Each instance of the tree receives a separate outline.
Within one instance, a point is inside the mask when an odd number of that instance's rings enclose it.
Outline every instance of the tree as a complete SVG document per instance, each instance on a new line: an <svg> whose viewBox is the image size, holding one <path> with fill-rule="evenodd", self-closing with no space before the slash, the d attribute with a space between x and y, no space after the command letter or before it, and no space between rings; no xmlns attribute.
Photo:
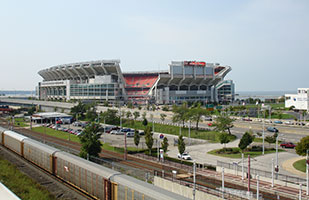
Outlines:
<svg viewBox="0 0 309 200"><path fill-rule="evenodd" d="M97 118L96 107L94 106L92 106L88 108L86 113L86 117L89 121L93 121Z"/></svg>
<svg viewBox="0 0 309 200"><path fill-rule="evenodd" d="M307 137L303 137L297 145L296 148L296 153L301 156L307 155L306 154L306 152L309 148L309 136L305 136Z"/></svg>
<svg viewBox="0 0 309 200"><path fill-rule="evenodd" d="M152 111L155 111L156 109L156 107L153 103L152 105Z"/></svg>
<svg viewBox="0 0 309 200"><path fill-rule="evenodd" d="M126 118L129 119L132 117L132 113L129 111L127 111L126 114Z"/></svg>
<svg viewBox="0 0 309 200"><path fill-rule="evenodd" d="M196 122L196 130L198 130L198 128L199 122L203 122L202 121L201 117L203 116L207 116L211 114L210 113L207 109L201 108L201 104L199 102L196 107L191 108L188 113L189 113L189 117L187 118L191 119L191 120Z"/></svg>
<svg viewBox="0 0 309 200"><path fill-rule="evenodd" d="M216 122L212 125L215 126L215 130L221 132L225 132L227 129L230 135L231 135L230 129L233 127L233 121L236 121L228 116L225 116L221 114L220 113L216 119Z"/></svg>
<svg viewBox="0 0 309 200"><path fill-rule="evenodd" d="M163 113L161 113L160 116L160 118L162 122L163 123L167 115Z"/></svg>
<svg viewBox="0 0 309 200"><path fill-rule="evenodd" d="M149 127L146 127L145 132L145 141L147 146L149 150L150 155L151 154L151 150L154 142L153 135L151 128L152 127L147 126Z"/></svg>
<svg viewBox="0 0 309 200"><path fill-rule="evenodd" d="M140 118L140 113L137 111L136 111L133 113L134 119L135 122L139 116Z"/></svg>
<svg viewBox="0 0 309 200"><path fill-rule="evenodd" d="M182 135L181 134L178 138L178 148L179 152L181 155L185 152L185 148L186 148L184 140Z"/></svg>
<svg viewBox="0 0 309 200"><path fill-rule="evenodd" d="M266 136L265 139L266 142L269 143L269 148L270 146L271 143L275 143L276 139L275 137L271 136Z"/></svg>
<svg viewBox="0 0 309 200"><path fill-rule="evenodd" d="M77 105L71 108L71 114L76 118L78 118L80 116L82 118L83 118L85 111L86 113L86 108L85 104L81 103L81 101L79 101Z"/></svg>
<svg viewBox="0 0 309 200"><path fill-rule="evenodd" d="M32 107L28 109L28 113L26 114L30 115L33 115L36 109L35 105L34 107L33 105Z"/></svg>
<svg viewBox="0 0 309 200"><path fill-rule="evenodd" d="M101 133L99 132L100 128L99 124L93 123L90 124L90 125L86 127L82 134L81 134L78 136L82 145L80 153L80 157L87 158L87 154L89 154L89 156L93 156L98 157L98 155L101 151L101 143L100 141Z"/></svg>
<svg viewBox="0 0 309 200"><path fill-rule="evenodd" d="M133 105L131 101L130 100L127 104L127 108L128 108L132 109L133 107Z"/></svg>
<svg viewBox="0 0 309 200"><path fill-rule="evenodd" d="M105 119L106 124L110 124L117 125L120 123L120 119L119 116L117 116L118 111L113 109L108 109L108 110L102 113L101 117L104 119Z"/></svg>
<svg viewBox="0 0 309 200"><path fill-rule="evenodd" d="M146 118L147 113L145 112L143 112L142 117L143 119L147 119Z"/></svg>
<svg viewBox="0 0 309 200"><path fill-rule="evenodd" d="M139 132L138 130L135 130L134 135L134 144L138 147L140 141L140 137Z"/></svg>
<svg viewBox="0 0 309 200"><path fill-rule="evenodd" d="M145 126L149 125L148 124L148 120L145 118L144 117L142 124Z"/></svg>
<svg viewBox="0 0 309 200"><path fill-rule="evenodd" d="M220 143L223 144L224 144L224 148L226 148L226 144L230 142L230 138L229 138L228 134L224 133L221 133L219 136Z"/></svg>
<svg viewBox="0 0 309 200"><path fill-rule="evenodd" d="M169 146L167 137L164 137L162 144L161 142L162 148L165 154L167 152L168 146Z"/></svg>
<svg viewBox="0 0 309 200"><path fill-rule="evenodd" d="M245 133L242 137L239 143L239 145L238 145L241 150L244 151L244 149L246 149L248 145L249 145L253 142L254 138L251 133L247 132L245 132Z"/></svg>
<svg viewBox="0 0 309 200"><path fill-rule="evenodd" d="M177 122L181 122L184 128L184 125L188 118L188 113L187 115L188 109L188 107L186 102L182 102L184 103L180 106L178 106L174 105L173 108L172 112L174 113L172 120L174 123Z"/></svg>
<svg viewBox="0 0 309 200"><path fill-rule="evenodd" d="M108 101L105 100L103 104L104 107L109 107Z"/></svg>

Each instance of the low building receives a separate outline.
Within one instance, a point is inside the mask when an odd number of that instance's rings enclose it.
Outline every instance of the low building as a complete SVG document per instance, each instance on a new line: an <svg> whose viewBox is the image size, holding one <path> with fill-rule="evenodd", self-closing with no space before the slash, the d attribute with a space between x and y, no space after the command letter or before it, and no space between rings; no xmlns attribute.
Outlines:
<svg viewBox="0 0 309 200"><path fill-rule="evenodd" d="M297 94L285 94L285 107L287 108L291 108L289 107L294 106L294 109L297 110L303 110L308 111L309 107L309 88L298 88L298 90Z"/></svg>

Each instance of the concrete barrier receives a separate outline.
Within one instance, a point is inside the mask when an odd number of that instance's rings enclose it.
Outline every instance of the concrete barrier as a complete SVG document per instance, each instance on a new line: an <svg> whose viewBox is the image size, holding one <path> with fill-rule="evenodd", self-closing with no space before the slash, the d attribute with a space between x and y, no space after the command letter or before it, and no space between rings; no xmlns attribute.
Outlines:
<svg viewBox="0 0 309 200"><path fill-rule="evenodd" d="M193 192L192 188L185 186L179 184L162 178L157 176L155 176L154 179L154 185L175 193L179 194L188 198L192 198L193 196ZM195 199L198 200L222 200L222 198L209 194L200 191L196 191Z"/></svg>

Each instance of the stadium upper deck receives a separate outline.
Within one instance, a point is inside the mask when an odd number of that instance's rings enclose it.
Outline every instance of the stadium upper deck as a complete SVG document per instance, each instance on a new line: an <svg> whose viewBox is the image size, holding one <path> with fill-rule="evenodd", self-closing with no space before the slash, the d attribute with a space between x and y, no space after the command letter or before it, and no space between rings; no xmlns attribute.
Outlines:
<svg viewBox="0 0 309 200"><path fill-rule="evenodd" d="M231 71L231 67L217 64L203 62L191 61L172 62L169 66L169 71L151 72L134 72L122 73L120 67L120 60L101 60L99 61L94 61L60 65L39 71L39 75L43 76L43 81L39 83L38 91L40 99L80 99L95 100L120 101L124 102L131 101L134 103L155 103L159 104L174 103L180 103L183 101L193 101L212 102L220 100L218 97L216 85L223 80L227 73Z"/></svg>

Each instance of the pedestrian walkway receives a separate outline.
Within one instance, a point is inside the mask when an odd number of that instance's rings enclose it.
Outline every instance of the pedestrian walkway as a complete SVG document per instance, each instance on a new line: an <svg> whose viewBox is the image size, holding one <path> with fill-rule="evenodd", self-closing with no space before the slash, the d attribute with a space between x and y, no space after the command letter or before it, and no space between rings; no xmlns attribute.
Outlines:
<svg viewBox="0 0 309 200"><path fill-rule="evenodd" d="M307 176L306 175L306 173L300 171L294 168L293 164L295 164L293 163L299 160L305 159L307 157L294 157L296 158L292 158L287 160L282 163L282 165L283 169L284 169L289 172L296 175L303 177Z"/></svg>

